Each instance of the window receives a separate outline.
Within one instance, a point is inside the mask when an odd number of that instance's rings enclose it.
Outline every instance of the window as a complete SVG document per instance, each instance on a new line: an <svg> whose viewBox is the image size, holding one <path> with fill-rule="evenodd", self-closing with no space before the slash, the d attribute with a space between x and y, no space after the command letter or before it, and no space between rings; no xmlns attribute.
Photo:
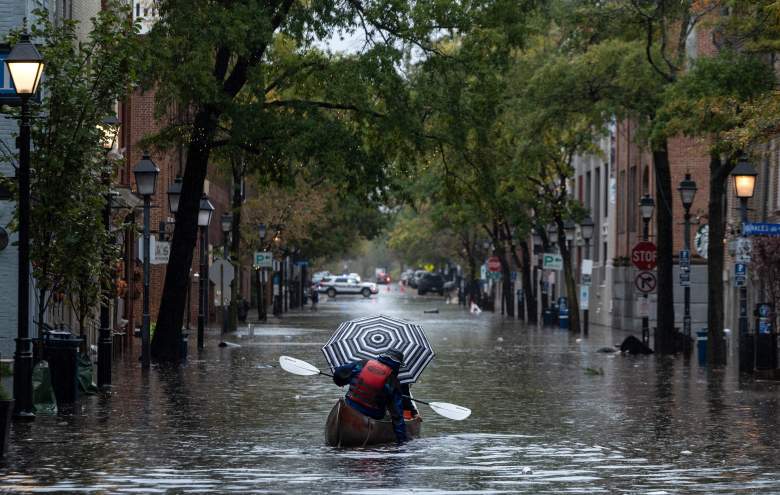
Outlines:
<svg viewBox="0 0 780 495"><path fill-rule="evenodd" d="M346 283L347 281L347 279L345 278L338 278L334 280L336 281L334 282L339 283Z"/></svg>
<svg viewBox="0 0 780 495"><path fill-rule="evenodd" d="M617 218L618 228L620 233L624 233L626 229L626 220L625 222L627 207L627 201L625 200L620 202L618 210L618 220ZM621 170L619 174L618 193L625 192L626 190L626 175L625 170ZM627 196L623 196L624 198Z"/></svg>
<svg viewBox="0 0 780 495"><path fill-rule="evenodd" d="M628 188L628 197L627 201L628 209L627 213L628 215L628 232L637 232L637 215L638 205L637 184L637 166L632 166L629 171Z"/></svg>
<svg viewBox="0 0 780 495"><path fill-rule="evenodd" d="M594 222L594 229L592 242L593 250L591 256L594 261L599 261L599 240L601 237L600 225L601 225L600 199L601 189L601 169L596 166L594 173L594 184L595 188L593 196L594 200L592 203L593 205L592 218Z"/></svg>

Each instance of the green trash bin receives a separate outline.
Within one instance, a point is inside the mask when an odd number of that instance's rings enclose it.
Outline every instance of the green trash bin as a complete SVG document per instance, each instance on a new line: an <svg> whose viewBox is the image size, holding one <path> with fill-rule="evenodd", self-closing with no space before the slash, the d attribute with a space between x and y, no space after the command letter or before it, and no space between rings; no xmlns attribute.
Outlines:
<svg viewBox="0 0 780 495"><path fill-rule="evenodd" d="M48 362L51 373L51 380L58 406L74 403L79 398L78 371L78 352L83 339L67 331L50 331L43 334L43 347L44 359Z"/></svg>

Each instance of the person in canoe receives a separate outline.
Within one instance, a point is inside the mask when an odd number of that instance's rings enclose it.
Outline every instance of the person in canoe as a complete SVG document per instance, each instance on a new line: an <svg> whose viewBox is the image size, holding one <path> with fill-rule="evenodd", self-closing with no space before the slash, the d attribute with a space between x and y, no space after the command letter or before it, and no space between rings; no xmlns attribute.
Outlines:
<svg viewBox="0 0 780 495"><path fill-rule="evenodd" d="M340 366L334 370L333 381L339 386L350 385L344 401L347 405L364 415L377 420L383 419L386 411L390 412L396 439L399 444L407 441L406 431L403 414L403 400L400 383L398 379L398 372L403 362L403 354L400 350L391 349L381 354L375 359L357 361Z"/></svg>

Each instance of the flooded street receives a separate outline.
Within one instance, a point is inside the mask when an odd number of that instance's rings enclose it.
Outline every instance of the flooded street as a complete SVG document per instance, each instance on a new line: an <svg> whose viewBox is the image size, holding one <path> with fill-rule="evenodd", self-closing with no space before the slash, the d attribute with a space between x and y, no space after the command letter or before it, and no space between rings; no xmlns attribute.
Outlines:
<svg viewBox="0 0 780 495"><path fill-rule="evenodd" d="M135 357L127 356L115 364L113 395L84 398L76 416L40 416L31 424L14 424L11 450L1 469L0 491L125 493L129 492L348 493L780 493L780 386L769 382L741 381L733 369L710 375L694 361L596 353L597 349L620 342L627 334L592 328L590 338L581 340L565 331L533 328L486 313L475 316L435 298L420 298L393 292L370 298L321 299L320 312L290 312L280 323L256 327L255 336L231 335L228 339L241 347L218 348L219 335L210 336L206 350L198 355L191 340L190 362L178 371L158 371L143 375ZM470 418L459 423L442 418L423 405L423 438L402 446L347 450L325 447L323 429L327 413L343 391L323 376L304 377L288 374L275 366L283 353L327 368L320 348L340 321L380 313L421 322L437 355L413 389L417 398L461 404L474 410Z"/></svg>

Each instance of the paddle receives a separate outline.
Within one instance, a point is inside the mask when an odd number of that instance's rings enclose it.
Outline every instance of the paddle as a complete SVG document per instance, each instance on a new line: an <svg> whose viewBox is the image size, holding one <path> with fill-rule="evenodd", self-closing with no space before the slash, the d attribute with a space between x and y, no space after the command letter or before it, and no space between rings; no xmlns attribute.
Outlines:
<svg viewBox="0 0 780 495"><path fill-rule="evenodd" d="M413 401L427 405L435 412L440 415L449 419L461 421L469 417L471 413L470 409L454 404L442 402L429 402L406 396L403 396ZM290 373L302 376L322 375L332 377L332 375L323 372L313 365L307 362L288 356L280 356L279 361L281 368Z"/></svg>

